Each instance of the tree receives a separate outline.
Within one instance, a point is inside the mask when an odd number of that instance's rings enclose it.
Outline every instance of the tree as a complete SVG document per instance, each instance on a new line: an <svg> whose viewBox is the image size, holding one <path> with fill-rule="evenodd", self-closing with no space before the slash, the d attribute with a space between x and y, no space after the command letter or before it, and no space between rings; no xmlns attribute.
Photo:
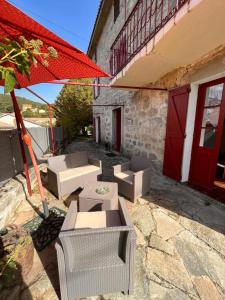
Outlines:
<svg viewBox="0 0 225 300"><path fill-rule="evenodd" d="M83 86L65 85L62 89L56 101L55 108L55 114L57 125L62 126L67 132L69 139L72 140L82 132L85 136L87 134L86 127L92 124L92 106L91 108L92 100L92 87L88 86ZM79 81L86 83L91 83L90 79L82 79Z"/></svg>

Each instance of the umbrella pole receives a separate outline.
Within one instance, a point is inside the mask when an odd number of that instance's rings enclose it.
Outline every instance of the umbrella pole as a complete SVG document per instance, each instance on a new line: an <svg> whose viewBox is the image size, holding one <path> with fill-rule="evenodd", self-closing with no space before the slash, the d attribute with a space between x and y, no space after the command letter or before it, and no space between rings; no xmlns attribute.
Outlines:
<svg viewBox="0 0 225 300"><path fill-rule="evenodd" d="M16 113L16 109L13 101L14 112L15 110L15 116L17 127L17 128L19 139L21 151L23 161L23 165L26 179L27 187L28 192L29 196L32 196L32 192L30 179L28 167L25 151L23 142L22 138L21 129L19 121L18 116Z"/></svg>
<svg viewBox="0 0 225 300"><path fill-rule="evenodd" d="M52 120L53 116L52 111L52 107L49 103L48 106L50 120L50 124L51 136L51 142L52 146L51 149L54 156L55 153L55 145L54 132Z"/></svg>
<svg viewBox="0 0 225 300"><path fill-rule="evenodd" d="M35 156L33 151L32 146L31 138L27 132L26 128L25 127L21 113L18 105L14 91L14 90L10 92L13 104L15 111L15 115L16 113L17 117L22 129L22 136L23 140L27 147L29 152L32 163L34 167L35 172L39 188L41 199L43 206L44 214L46 218L49 216L49 211L47 201L45 197L43 186L41 180L40 171L39 171Z"/></svg>

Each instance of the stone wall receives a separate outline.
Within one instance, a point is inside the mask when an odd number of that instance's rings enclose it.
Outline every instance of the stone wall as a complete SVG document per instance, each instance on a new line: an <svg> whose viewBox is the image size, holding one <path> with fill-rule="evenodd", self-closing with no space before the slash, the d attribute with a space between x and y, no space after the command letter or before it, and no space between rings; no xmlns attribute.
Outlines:
<svg viewBox="0 0 225 300"><path fill-rule="evenodd" d="M93 104L112 104L125 105L122 109L122 141L121 150L125 155L130 156L134 154L139 154L162 161L163 156L166 116L167 112L167 94L163 92L139 91L141 92L115 89L102 88L98 97ZM125 16L128 16L137 2L137 0L127 0L125 14L125 1L121 1L120 14L114 24L113 6L112 6L96 49L97 55L97 64L102 67L105 71L109 73L109 68L110 48L119 32L124 24L125 20ZM101 141L113 144L113 110L117 107L94 107L93 112L94 116L100 116L101 120ZM109 83L109 79L101 79L101 83Z"/></svg>
<svg viewBox="0 0 225 300"><path fill-rule="evenodd" d="M111 103L124 104L122 111L122 151L125 155L130 156L133 154L145 156L162 161L163 157L164 142L167 110L167 93L165 92L152 91L132 92L124 92L113 90L108 90L108 99L111 99ZM95 109L95 115L99 114L101 121L101 126L102 142L113 143L113 131L112 129L113 119L112 107L101 108ZM110 103L108 100L103 103Z"/></svg>
<svg viewBox="0 0 225 300"><path fill-rule="evenodd" d="M97 58L96 62L100 67L108 73L110 72L109 60L110 58L110 48L119 32L124 24L125 20L125 17L129 15L137 1L138 0L126 0L126 13L125 10L125 1L120 1L120 13L115 23L114 22L114 11L112 6L106 22L104 25L104 28L96 48L96 56ZM102 88L98 97L94 102L94 104L123 104L130 100L134 97L135 93L133 92L125 91L114 89ZM101 139L103 143L106 142L113 143L112 124L113 115L112 111L112 107L94 107L93 112L94 117L99 115L101 119ZM110 83L109 79L105 78L101 78L100 83ZM122 132L122 140L124 139L124 135ZM91 58L95 61L95 56ZM122 142L122 146L124 149L123 140Z"/></svg>
<svg viewBox="0 0 225 300"><path fill-rule="evenodd" d="M124 153L129 156L133 154L138 155L146 156L154 160L157 159L162 161L163 157L164 143L166 123L167 107L167 92L153 91L143 91L138 93L127 102L124 109Z"/></svg>

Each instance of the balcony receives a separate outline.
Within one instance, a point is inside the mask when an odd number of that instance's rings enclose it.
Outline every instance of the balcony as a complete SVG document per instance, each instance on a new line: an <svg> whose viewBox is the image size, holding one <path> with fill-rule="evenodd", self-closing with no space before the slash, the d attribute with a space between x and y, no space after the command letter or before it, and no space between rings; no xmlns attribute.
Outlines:
<svg viewBox="0 0 225 300"><path fill-rule="evenodd" d="M188 0L139 0L130 15L116 39L113 44L110 50L111 54L110 59L110 67L111 75L114 76L118 74L127 64L156 34L175 14Z"/></svg>
<svg viewBox="0 0 225 300"><path fill-rule="evenodd" d="M177 68L192 63L217 47L225 44L225 37L222 33L225 29L225 0L218 0L212 3L212 0L139 0L132 11L119 34L111 47L110 60L110 70L113 77L111 84L130 85L138 85L143 86L158 79Z"/></svg>

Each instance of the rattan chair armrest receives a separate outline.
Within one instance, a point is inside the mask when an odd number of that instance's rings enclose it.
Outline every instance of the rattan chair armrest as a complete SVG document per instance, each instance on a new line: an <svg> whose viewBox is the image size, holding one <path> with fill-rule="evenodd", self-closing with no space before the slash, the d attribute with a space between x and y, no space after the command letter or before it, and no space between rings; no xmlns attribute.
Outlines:
<svg viewBox="0 0 225 300"><path fill-rule="evenodd" d="M130 166L130 162L125 162L127 163L120 164L113 166L113 168L114 174L124 171L129 170Z"/></svg>
<svg viewBox="0 0 225 300"><path fill-rule="evenodd" d="M61 232L70 230L74 229L75 225L75 223L77 215L77 201L72 201L70 205L69 209L65 218L65 220L61 229Z"/></svg>
<svg viewBox="0 0 225 300"><path fill-rule="evenodd" d="M125 222L127 226L133 226L131 219L128 213L127 207L126 206L125 201L123 197L119 197L119 207L121 215L121 216L124 220L124 222Z"/></svg>
<svg viewBox="0 0 225 300"><path fill-rule="evenodd" d="M102 168L102 161L97 159L92 158L88 158L88 163L92 165L94 165L100 168Z"/></svg>

